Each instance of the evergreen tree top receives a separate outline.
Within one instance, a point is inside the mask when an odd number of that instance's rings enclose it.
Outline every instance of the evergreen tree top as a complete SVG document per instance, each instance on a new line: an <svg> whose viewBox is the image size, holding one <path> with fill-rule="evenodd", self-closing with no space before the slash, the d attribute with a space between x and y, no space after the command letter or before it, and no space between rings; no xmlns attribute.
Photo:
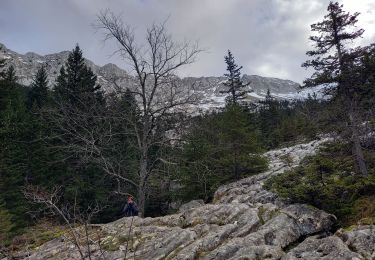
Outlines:
<svg viewBox="0 0 375 260"><path fill-rule="evenodd" d="M223 75L227 78L227 80L224 84L228 89L224 91L221 91L221 93L226 93L231 95L227 97L227 101L230 103L237 104L239 100L244 99L246 94L248 91L244 90L244 88L249 84L243 84L242 80L241 79L241 74L240 70L242 69L242 66L238 66L235 61L234 57L231 52L232 51L228 50L228 54L224 57L226 65L227 65L227 71L228 72Z"/></svg>
<svg viewBox="0 0 375 260"><path fill-rule="evenodd" d="M5 65L6 60L4 59L0 59L0 79L4 79L5 77L5 70L4 72L3 68Z"/></svg>
<svg viewBox="0 0 375 260"><path fill-rule="evenodd" d="M27 104L30 109L35 103L40 109L47 101L48 97L48 84L47 73L43 64L38 70L36 74L30 87L30 90L28 94L28 100Z"/></svg>
<svg viewBox="0 0 375 260"><path fill-rule="evenodd" d="M91 100L92 103L95 99L102 100L102 93L100 93L100 85L96 84L97 77L89 67L85 63L82 52L79 46L77 44L69 55L67 61L64 66L62 66L60 70L60 74L57 78L55 88L55 93L59 100L63 100L67 101L71 104L76 104L80 103L82 104Z"/></svg>
<svg viewBox="0 0 375 260"><path fill-rule="evenodd" d="M44 65L42 65L38 70L34 78L32 84L32 88L33 86L37 87L42 88L47 88L48 84L48 76Z"/></svg>
<svg viewBox="0 0 375 260"><path fill-rule="evenodd" d="M227 71L230 73L226 73L223 75L229 78L229 79L236 78L240 78L241 72L239 71L243 68L242 66L238 66L235 62L234 56L232 54L230 50L228 50L228 55L224 57L227 65Z"/></svg>
<svg viewBox="0 0 375 260"><path fill-rule="evenodd" d="M3 69L5 65L6 61L6 59L0 59L0 79L4 79L5 75L5 71ZM2 46L0 46L0 51L2 48Z"/></svg>
<svg viewBox="0 0 375 260"><path fill-rule="evenodd" d="M73 73L80 70L84 67L85 67L85 63L82 52L78 44L76 46L69 55L68 58L66 65L65 65L68 72L73 72Z"/></svg>
<svg viewBox="0 0 375 260"><path fill-rule="evenodd" d="M309 51L305 54L313 58L301 64L304 67L313 67L316 71L310 79L305 80L305 85L309 86L318 84L336 82L342 71L346 59L348 60L357 55L357 51L350 47L347 43L359 38L365 30L356 28L357 18L359 14L358 12L351 14L343 10L343 6L337 2L330 2L330 3L327 9L328 13L324 17L323 21L311 25L312 32L318 33L309 37L309 39L313 42L314 50Z"/></svg>
<svg viewBox="0 0 375 260"><path fill-rule="evenodd" d="M16 83L17 79L17 78L14 66L12 65L5 71L4 76L4 80L5 80L10 83Z"/></svg>

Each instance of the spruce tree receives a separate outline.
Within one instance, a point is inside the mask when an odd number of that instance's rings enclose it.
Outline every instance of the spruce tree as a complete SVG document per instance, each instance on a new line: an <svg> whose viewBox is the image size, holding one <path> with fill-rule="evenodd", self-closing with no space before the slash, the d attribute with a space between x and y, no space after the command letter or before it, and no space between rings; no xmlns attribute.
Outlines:
<svg viewBox="0 0 375 260"><path fill-rule="evenodd" d="M362 35L365 30L356 28L358 13L351 14L343 10L343 5L331 2L327 8L328 14L324 16L324 21L311 25L311 30L319 34L309 37L314 44L315 49L306 53L312 58L301 65L304 67L311 67L315 69L315 72L310 79L305 80L306 86L312 86L325 83L336 83L338 87L329 89L329 94L333 95L333 100L339 104L339 109L343 110L343 114L347 116L348 125L351 132L351 140L353 144L353 150L361 176L367 176L368 172L360 141L358 126L358 103L356 89L357 84L353 80L353 66L363 53L362 49L351 49L348 44Z"/></svg>
<svg viewBox="0 0 375 260"><path fill-rule="evenodd" d="M259 134L254 123L253 115L248 113L239 105L227 105L224 110L219 113L214 113L201 116L194 119L194 126L186 133L181 156L182 163L178 171L182 173L178 176L185 187L181 190L188 193L186 198L191 199L193 194L198 197L207 200L218 187L224 183L235 180L255 174L264 170L267 166L266 160L259 155L262 151L259 138Z"/></svg>
<svg viewBox="0 0 375 260"><path fill-rule="evenodd" d="M238 101L244 99L247 92L245 89L248 84L244 84L241 79L241 74L240 70L242 69L242 66L239 67L235 62L235 60L230 50L228 50L228 54L225 58L225 62L227 65L227 71L229 72L223 75L227 78L227 80L224 84L228 89L224 91L221 91L221 93L226 93L231 95L227 98L228 103L238 104Z"/></svg>
<svg viewBox="0 0 375 260"><path fill-rule="evenodd" d="M4 59L0 59L0 80L3 80L5 76L5 73L4 68L6 64L6 61L8 60ZM2 46L0 46L0 51L2 50Z"/></svg>
<svg viewBox="0 0 375 260"><path fill-rule="evenodd" d="M48 86L47 73L44 66L42 66L37 72L30 87L30 89L28 95L28 107L31 108L34 104L39 108L40 108L47 102L48 92Z"/></svg>
<svg viewBox="0 0 375 260"><path fill-rule="evenodd" d="M31 156L32 150L34 145L33 140L33 135L37 129L31 123L31 116L25 105L25 99L23 87L12 80L3 79L0 83L0 88L4 87L4 96L1 97L0 124L0 141L2 148L0 151L0 191L0 200L3 200L4 206L12 216L12 222L16 229L25 226L29 217L26 212L30 209L28 204L21 191L22 188L31 172L30 164L35 162ZM8 70L8 75L13 75L14 70Z"/></svg>
<svg viewBox="0 0 375 260"><path fill-rule="evenodd" d="M336 3L331 2L327 8L328 14L324 16L324 21L311 25L312 32L317 32L319 35L314 35L309 38L314 44L315 50L309 51L305 54L313 58L302 64L303 67L311 67L315 69L315 71L311 78L307 79L304 83L309 86L325 83L337 83L344 70L346 65L349 60L344 58L349 58L349 54L353 55L353 50L349 48L348 44L362 35L364 31L363 29L356 30L357 16L358 18L359 13L350 14L343 10L343 6L336 2ZM338 90L345 86L339 85Z"/></svg>
<svg viewBox="0 0 375 260"><path fill-rule="evenodd" d="M96 101L103 101L102 93L100 91L101 86L96 84L97 77L85 63L80 47L76 45L75 49L72 50L65 65L61 67L60 74L57 79L57 83L54 90L57 98L60 102L76 107L83 108L91 105L95 105Z"/></svg>
<svg viewBox="0 0 375 260"><path fill-rule="evenodd" d="M5 59L1 59L0 62L0 80L3 80L5 77L5 71L2 69L6 66L5 65L6 60Z"/></svg>
<svg viewBox="0 0 375 260"><path fill-rule="evenodd" d="M14 66L12 64L5 72L4 76L4 80L10 83L16 83L17 79L17 78Z"/></svg>
<svg viewBox="0 0 375 260"><path fill-rule="evenodd" d="M273 97L269 89L268 88L266 96L264 100L259 101L259 109L257 114L258 116L258 121L261 132L262 140L264 144L268 149L277 147L280 142L282 142L281 137L276 130L280 128L280 124L282 120L282 116L281 115L282 111L281 107L280 102Z"/></svg>
<svg viewBox="0 0 375 260"><path fill-rule="evenodd" d="M104 98L99 85L96 84L96 77L92 71L86 64L78 44L69 55L67 61L62 67L54 88L54 102L50 111L46 116L49 120L48 124L52 126L51 132L53 137L49 144L51 150L55 151L60 161L64 162L62 166L64 170L62 185L64 187L63 196L63 200L72 202L76 200L78 209L86 210L92 206L96 201L103 206L108 194L108 185L114 184L106 179L101 169L98 169L92 160L87 159L92 155L83 150L76 147L86 147L88 140L92 141L94 145L99 145L102 131L106 122L103 118L106 108L104 102Z"/></svg>
<svg viewBox="0 0 375 260"><path fill-rule="evenodd" d="M17 79L14 67L12 65L5 70L1 70L0 75L3 79L0 79L0 112L6 109L10 100L18 95L19 85L16 83Z"/></svg>

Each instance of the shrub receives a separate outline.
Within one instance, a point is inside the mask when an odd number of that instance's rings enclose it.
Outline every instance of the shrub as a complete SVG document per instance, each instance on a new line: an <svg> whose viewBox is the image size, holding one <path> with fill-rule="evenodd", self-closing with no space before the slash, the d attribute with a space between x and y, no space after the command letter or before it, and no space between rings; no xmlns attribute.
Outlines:
<svg viewBox="0 0 375 260"><path fill-rule="evenodd" d="M308 158L298 167L284 174L276 176L266 182L266 188L276 192L283 198L287 198L294 203L306 203L334 214L338 217L339 224L347 225L366 217L370 217L374 212L373 195L375 191L375 177L370 163L370 176L366 178L359 177L355 172L355 163L346 144L338 143L331 143L322 148L316 155Z"/></svg>

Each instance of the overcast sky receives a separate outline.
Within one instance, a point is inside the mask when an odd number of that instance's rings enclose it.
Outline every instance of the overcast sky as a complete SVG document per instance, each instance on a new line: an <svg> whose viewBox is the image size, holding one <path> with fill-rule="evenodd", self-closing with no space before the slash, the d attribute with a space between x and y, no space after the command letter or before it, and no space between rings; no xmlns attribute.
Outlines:
<svg viewBox="0 0 375 260"><path fill-rule="evenodd" d="M206 51L198 56L198 61L181 72L182 76L221 76L225 71L225 64L223 58L229 48L239 64L243 66L242 73L282 78L300 82L311 73L299 66L306 58L305 53L310 47L308 40L311 23L321 20L326 11L329 0L0 0L0 41L9 48L20 53L31 51L41 54L47 54L72 49L77 42L84 51L84 56L101 65L111 62L126 68L120 58L110 55L113 51L114 45L108 44L103 45L101 33L96 33L92 26L99 11L108 8L117 13L121 13L124 21L137 29L137 35L142 36L149 23L162 21L169 17L167 25L170 32L177 39L197 40ZM357 11L361 12L359 25L366 30L363 39L363 44L375 41L375 0L342 0L345 9L353 12ZM139 36L139 42L144 39Z"/></svg>

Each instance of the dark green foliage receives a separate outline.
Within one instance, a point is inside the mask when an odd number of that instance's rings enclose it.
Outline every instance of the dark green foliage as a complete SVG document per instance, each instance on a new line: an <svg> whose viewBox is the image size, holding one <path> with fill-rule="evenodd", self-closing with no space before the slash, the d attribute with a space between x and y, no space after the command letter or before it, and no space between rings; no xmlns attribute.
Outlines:
<svg viewBox="0 0 375 260"><path fill-rule="evenodd" d="M68 59L65 65L61 67L60 73L57 79L57 83L54 89L57 100L73 106L79 107L82 109L88 109L89 104L93 105L98 100L103 100L102 94L100 91L100 86L96 84L97 77L93 73L91 69L86 65L81 50L78 45L77 45L69 55Z"/></svg>
<svg viewBox="0 0 375 260"><path fill-rule="evenodd" d="M48 97L48 86L47 73L44 66L42 66L37 72L30 87L30 89L28 95L28 107L30 108L35 104L39 109L43 107L43 105L47 103Z"/></svg>
<svg viewBox="0 0 375 260"><path fill-rule="evenodd" d="M4 68L6 64L6 60L4 59L0 59L0 80L3 80L5 76L5 72L3 68ZM1 51L1 47L0 49Z"/></svg>
<svg viewBox="0 0 375 260"><path fill-rule="evenodd" d="M82 101L99 102L99 106L103 104L102 96L95 89L91 96L82 91L79 99L75 99L79 104L72 104L61 100L54 104L48 101L48 94L46 75L44 68L40 68L32 85L29 90L15 82L15 73L13 69L6 71L4 80L0 80L0 141L1 145L0 154L0 199L2 203L0 211L10 217L12 225L8 237L21 232L23 228L30 225L33 218L39 218L43 216L44 211L40 211L40 207L32 204L26 200L23 194L24 186L30 184L49 190L56 186L63 186L60 203L62 207L67 204L71 206L77 203L76 210L85 209L98 203L103 210L103 215L98 216L92 221L109 221L114 219L121 208L122 201L116 194L112 193L116 188L116 183L95 166L90 163L77 163L77 158L66 160L71 156L66 149L62 149L61 142L57 138L56 126L49 118L55 111L67 111L72 112L75 105L80 109L84 108ZM84 66L82 70L88 72L85 76L90 78L90 84L93 77ZM84 83L77 79L77 86L84 87ZM94 127L94 121L89 121ZM90 96L95 98L85 98ZM91 107L95 103L90 103Z"/></svg>
<svg viewBox="0 0 375 260"><path fill-rule="evenodd" d="M7 209L6 210L5 204L1 198L0 199L0 248L4 242L9 238L9 234L12 229L14 225L12 222L12 216Z"/></svg>
<svg viewBox="0 0 375 260"><path fill-rule="evenodd" d="M4 66L4 62L0 60L0 111L5 110L8 104L11 99L16 97L18 92L17 88L17 84L16 82L17 78L15 75L15 70L13 66L11 66L7 69L6 70L2 69Z"/></svg>
<svg viewBox="0 0 375 260"><path fill-rule="evenodd" d="M55 98L51 108L44 111L46 122L51 129L47 144L49 149L55 153L57 163L64 174L50 176L49 182L63 187L61 203L72 205L76 204L77 210L83 212L97 205L106 213L94 217L93 221L111 221L120 209L118 198L113 192L116 188L117 183L105 173L95 160L90 158L90 152L85 150L89 140L101 144L99 135L107 122L103 122L103 117L107 110L102 92L96 82L96 77L90 68L86 65L78 44L70 54L66 63L62 68L54 89ZM121 151L112 146L109 152L118 155ZM119 127L114 121L113 128Z"/></svg>
<svg viewBox="0 0 375 260"><path fill-rule="evenodd" d="M318 100L310 96L306 101L282 101L274 99L269 90L265 100L259 102L258 108L255 114L257 124L260 134L260 138L262 145L267 149L272 149L298 141L309 140L317 137L318 134L323 132L328 129L327 122L328 118L325 112L328 109L326 101Z"/></svg>
<svg viewBox="0 0 375 260"><path fill-rule="evenodd" d="M38 125L31 114L27 110L25 104L25 90L19 85L14 83L8 90L5 109L0 112L1 121L0 130L0 141L2 145L1 153L0 166L1 188L2 192L0 196L9 212L13 215L12 220L15 228L19 228L25 226L30 219L27 213L31 207L22 194L22 188L24 184L33 178L35 166L39 163L34 156L37 151L38 143L33 141L39 133L38 129ZM41 171L40 167L37 171ZM8 81L6 84L10 84Z"/></svg>
<svg viewBox="0 0 375 260"><path fill-rule="evenodd" d="M4 76L4 80L11 84L12 84L16 83L17 79L17 78L14 66L12 64L5 72Z"/></svg>
<svg viewBox="0 0 375 260"><path fill-rule="evenodd" d="M312 67L316 70L311 78L305 81L306 85L310 86L325 83L337 82L342 73L344 68L348 62L350 63L355 52L348 47L350 42L362 35L364 31L363 29L355 29L359 13L350 14L343 10L343 5L340 5L337 1L336 3L330 2L330 3L327 9L328 13L324 17L323 21L311 25L311 30L320 34L318 35L310 36L310 40L313 42L315 49L307 52L307 55L314 58L303 63L302 67ZM345 86L340 85L337 89L340 89Z"/></svg>
<svg viewBox="0 0 375 260"><path fill-rule="evenodd" d="M306 203L317 207L331 213L335 214L338 218L341 224L346 225L359 220L352 217L358 213L354 208L356 201L367 196L373 195L375 191L375 179L374 170L371 170L369 178L360 178L354 174L355 168L355 162L351 156L350 145L343 143L329 143L316 155L306 159L302 165L287 173L274 177L266 183L266 187L276 192L281 196L288 199L294 203ZM374 160L367 160L370 162L369 169L374 169L375 165ZM370 152L365 155L369 159L375 156L375 152Z"/></svg>
<svg viewBox="0 0 375 260"><path fill-rule="evenodd" d="M11 96L14 96L14 92L13 89L15 88L15 84L13 84L9 82L4 80L0 80L0 111L1 111L5 110L9 102L9 98L10 100Z"/></svg>
<svg viewBox="0 0 375 260"><path fill-rule="evenodd" d="M123 95L119 96L107 97L107 102L108 106L107 111L107 115L112 119L107 122L107 127L112 128L111 133L116 133L106 142L101 145L101 150L104 157L111 163L118 166L118 174L122 174L126 176L126 178L136 181L138 177L138 166L139 151L137 145L137 140L133 131L134 123L137 123L139 115L137 104L133 95L129 89ZM136 194L136 188L133 184L118 182L116 181L116 187L112 188L117 192L125 192L132 195Z"/></svg>
<svg viewBox="0 0 375 260"><path fill-rule="evenodd" d="M240 100L244 99L247 92L243 89L248 85L243 84L242 80L241 79L241 74L240 70L242 69L242 66L238 67L231 52L228 49L228 54L225 58L225 62L227 66L227 71L229 72L223 75L227 78L227 80L224 84L228 89L225 91L221 91L221 93L226 93L230 95L227 98L227 102L235 104L237 104L239 100Z"/></svg>
<svg viewBox="0 0 375 260"><path fill-rule="evenodd" d="M364 176L368 176L368 171L367 164L364 157L363 147L361 145L359 127L361 119L360 115L362 90L364 83L369 80L360 72L363 68L361 61L366 52L366 48L357 47L353 49L350 44L354 40L358 38L363 34L364 30L356 28L358 13L351 14L343 10L343 5L331 1L327 9L328 13L322 22L311 25L312 31L319 34L310 37L314 44L314 50L307 52L308 57L309 56L314 58L305 62L302 66L307 67L313 67L315 71L311 78L304 81L307 87L324 83L335 83L337 86L328 88L328 92L331 96L332 104L344 115L345 123L341 125L342 130L347 132L342 136L352 142L353 148L353 154L356 158L358 168L357 172Z"/></svg>
<svg viewBox="0 0 375 260"><path fill-rule="evenodd" d="M259 138L252 119L249 114L236 104L229 104L223 112L206 115L196 118L186 138L187 141L182 148L182 165L180 169L182 178L183 187L183 191L188 198L200 198L208 200L219 185L234 180L254 174L266 169L267 163L259 154L262 150L259 142Z"/></svg>

